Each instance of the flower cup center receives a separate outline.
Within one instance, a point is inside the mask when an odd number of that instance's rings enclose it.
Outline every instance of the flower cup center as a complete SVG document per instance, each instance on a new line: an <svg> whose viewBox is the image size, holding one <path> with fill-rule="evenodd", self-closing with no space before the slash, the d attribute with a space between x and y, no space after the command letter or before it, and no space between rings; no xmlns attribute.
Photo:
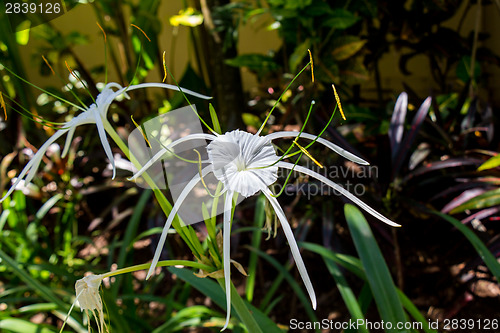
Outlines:
<svg viewBox="0 0 500 333"><path fill-rule="evenodd" d="M225 185L226 189L237 192L246 197L253 195L262 189L263 184L270 185L277 180L277 167L273 164L279 159L271 143L267 138L238 130L227 133L218 137L209 144L207 148L209 159L212 164L215 177Z"/></svg>

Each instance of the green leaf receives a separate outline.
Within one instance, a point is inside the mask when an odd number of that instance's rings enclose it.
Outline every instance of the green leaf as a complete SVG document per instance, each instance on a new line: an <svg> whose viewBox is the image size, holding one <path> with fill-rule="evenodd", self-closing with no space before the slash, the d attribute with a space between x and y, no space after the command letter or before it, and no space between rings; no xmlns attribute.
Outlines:
<svg viewBox="0 0 500 333"><path fill-rule="evenodd" d="M216 304L220 307L225 310L226 308L225 294L219 285L215 282L207 278L197 278L190 270L171 267L167 268L171 273L176 275L182 280L190 284L196 289L211 299ZM252 314L262 331L268 333L282 333L282 332L275 323L259 310L245 301L245 305ZM232 294L236 293L234 286L232 289ZM238 313L236 313L237 317Z"/></svg>
<svg viewBox="0 0 500 333"><path fill-rule="evenodd" d="M346 29L355 24L360 18L356 16L348 10L342 9L336 9L331 12L328 19L323 22L323 26L339 29Z"/></svg>
<svg viewBox="0 0 500 333"><path fill-rule="evenodd" d="M395 330L396 325L406 323L406 317L395 286L388 268L369 226L362 213L354 206L350 204L345 204L344 209L346 218L355 246L365 270L367 279L373 294L381 319L387 322L391 322L394 328L384 330L387 332L409 332L407 331Z"/></svg>
<svg viewBox="0 0 500 333"><path fill-rule="evenodd" d="M24 21L18 25L16 35L16 40L18 44L22 45L26 45L29 41L29 36L31 24L30 20L26 20Z"/></svg>
<svg viewBox="0 0 500 333"><path fill-rule="evenodd" d="M56 331L30 322L22 319L12 318L7 318L9 319L0 320L0 329L18 333L55 333Z"/></svg>
<svg viewBox="0 0 500 333"><path fill-rule="evenodd" d="M473 246L481 258L493 274L494 274L498 281L500 281L500 263L498 263L495 257L488 249L485 245L473 231L472 231L458 220L446 214L441 213L436 211L430 211L434 214L444 219L450 223L462 233L469 241Z"/></svg>
<svg viewBox="0 0 500 333"><path fill-rule="evenodd" d="M347 59L351 57L357 53L366 44L367 40L362 40L356 36L346 36L338 38L334 41L335 47L331 54L335 59L339 61Z"/></svg>
<svg viewBox="0 0 500 333"><path fill-rule="evenodd" d="M261 125L261 119L257 116L253 114L249 113L242 113L242 117L243 123L247 126L251 126L255 128L259 128Z"/></svg>
<svg viewBox="0 0 500 333"><path fill-rule="evenodd" d="M43 298L47 301L57 304L59 308L65 311L69 310L70 306L61 300L51 289L29 275L27 271L20 267L18 263L0 249L0 257L2 264L8 267L22 280L29 286L34 290Z"/></svg>
<svg viewBox="0 0 500 333"><path fill-rule="evenodd" d="M222 134L221 126L220 125L217 114L212 104L210 102L209 104L209 109L212 122L213 126L213 128L217 134Z"/></svg>
<svg viewBox="0 0 500 333"><path fill-rule="evenodd" d="M477 196L455 208L450 211L450 214L454 214L462 212L466 210L476 209L480 209L494 206L500 204L500 188L489 191Z"/></svg>
<svg viewBox="0 0 500 333"><path fill-rule="evenodd" d="M494 168L500 166L500 154L496 155L489 159L480 166L479 167L477 170L477 171L481 171Z"/></svg>
<svg viewBox="0 0 500 333"><path fill-rule="evenodd" d="M308 243L308 245L304 247L321 255L326 265L328 270L334 279L338 289L345 304L348 310L352 317L351 319L354 321L360 320L364 320L364 316L356 297L354 293L348 284L341 271L335 262L331 257L336 255L330 250L322 246L315 244ZM369 332L364 326L360 326L358 332Z"/></svg>

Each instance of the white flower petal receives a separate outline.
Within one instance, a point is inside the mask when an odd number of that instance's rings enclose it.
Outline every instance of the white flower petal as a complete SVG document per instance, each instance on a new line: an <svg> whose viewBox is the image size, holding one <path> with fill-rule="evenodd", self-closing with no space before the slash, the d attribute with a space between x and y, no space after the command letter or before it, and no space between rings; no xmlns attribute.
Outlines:
<svg viewBox="0 0 500 333"><path fill-rule="evenodd" d="M327 178L307 168L298 165L294 166L293 164L285 162L279 162L278 166L283 168L290 169L294 168L294 170L308 175L322 182L336 190L349 199L355 203L367 212L381 221L391 226L396 227L400 227L400 225L390 220L366 204L354 195L339 185L335 183Z"/></svg>
<svg viewBox="0 0 500 333"><path fill-rule="evenodd" d="M109 160L112 166L113 170L113 174L112 179L114 179L116 175L116 169L114 159L110 145L107 138L102 119L101 118L99 112L97 108L93 108L90 110L94 113L96 126L98 130L99 138L100 136L101 143L105 151L105 153Z"/></svg>
<svg viewBox="0 0 500 333"><path fill-rule="evenodd" d="M228 191L225 198L223 218L223 262L224 274L226 297L226 320L224 326L221 331L223 331L228 327L231 311L231 291L230 268L230 247L231 225L231 218L233 191Z"/></svg>
<svg viewBox="0 0 500 333"><path fill-rule="evenodd" d="M125 87L119 90L114 94L117 95L117 96L121 94L126 91L129 91L142 88L153 87L169 89L171 90L178 91L182 90L183 93L186 94L203 99L212 99L212 97L206 96L181 87L180 89L177 86L169 84L159 83L142 83L140 84L134 85L127 87Z"/></svg>
<svg viewBox="0 0 500 333"><path fill-rule="evenodd" d="M148 279L153 273L159 260L168 232L177 212L187 196L200 180L201 179L199 174L196 174L187 184L177 199L170 213L164 226L163 230L156 248L152 263L148 271L146 279ZM204 177L212 170L212 166L210 165L202 169L202 176Z"/></svg>
<svg viewBox="0 0 500 333"><path fill-rule="evenodd" d="M89 275L77 281L75 285L75 289L78 302L82 311L86 311L89 320L88 327L90 333L90 311L93 315L98 325L98 332L103 333L108 330L104 321L103 304L99 292L99 288L104 277L104 275Z"/></svg>
<svg viewBox="0 0 500 333"><path fill-rule="evenodd" d="M266 187L262 189L262 191L269 201L273 207L277 216L280 221L282 227L288 242L294 259L298 270L310 297L312 304L313 309L316 310L317 303L315 293L312 284L308 275L307 270L301 256L300 251L298 247L294 236L289 224L283 211L276 198L271 195L271 191Z"/></svg>
<svg viewBox="0 0 500 333"><path fill-rule="evenodd" d="M340 147L332 143L331 142L320 137L317 140L318 143L322 144L338 154L349 160L362 165L369 165L369 163L363 159ZM275 132L267 135L266 137L271 141L278 138L297 137L299 134L299 132L291 131L283 131L279 132ZM307 133L302 132L299 137L312 140L313 140L318 136Z"/></svg>
<svg viewBox="0 0 500 333"><path fill-rule="evenodd" d="M260 191L262 181L267 186L272 184L278 179L277 170L277 166L270 166L279 159L270 141L266 137L262 137L238 130L221 135L212 141L207 147L208 156L210 161L214 167L214 174L216 178L224 184L224 187L231 191L240 193L243 197L248 197L253 195Z"/></svg>
<svg viewBox="0 0 500 333"><path fill-rule="evenodd" d="M191 134L176 140L161 150L156 153L144 166L131 177L127 179L131 181L138 179L137 178L140 176L155 163L164 155L177 145L184 142L191 140L197 140L201 139L212 140L216 139L216 136L210 134L200 133L194 133L196 134Z"/></svg>
<svg viewBox="0 0 500 333"><path fill-rule="evenodd" d="M62 155L60 156L63 158L65 158L68 152L71 145L71 142L73 138L76 128L77 127L73 127L69 129L67 137L65 143Z"/></svg>

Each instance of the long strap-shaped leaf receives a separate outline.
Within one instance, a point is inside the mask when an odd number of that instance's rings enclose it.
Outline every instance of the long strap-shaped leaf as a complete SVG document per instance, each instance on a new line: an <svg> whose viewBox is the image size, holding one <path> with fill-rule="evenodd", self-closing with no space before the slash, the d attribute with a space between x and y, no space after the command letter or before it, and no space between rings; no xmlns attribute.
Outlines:
<svg viewBox="0 0 500 333"><path fill-rule="evenodd" d="M405 314L395 286L388 268L366 220L360 210L353 205L347 204L344 207L345 216L357 251L359 255L366 273L367 279L373 294L380 316L383 321L393 323L390 329L388 324L384 327L386 332L409 332L405 330L396 329L397 325L403 325L407 322Z"/></svg>

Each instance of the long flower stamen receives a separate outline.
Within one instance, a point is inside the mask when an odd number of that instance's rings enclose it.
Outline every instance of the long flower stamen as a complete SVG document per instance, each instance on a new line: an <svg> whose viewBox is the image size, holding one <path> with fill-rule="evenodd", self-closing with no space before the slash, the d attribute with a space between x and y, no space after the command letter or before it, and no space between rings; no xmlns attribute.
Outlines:
<svg viewBox="0 0 500 333"><path fill-rule="evenodd" d="M46 64L50 69L52 73L52 75L56 76L55 75L55 72L46 58L42 55L42 58Z"/></svg>
<svg viewBox="0 0 500 333"><path fill-rule="evenodd" d="M104 37L104 54L105 60L104 58L105 68L105 84L107 84L108 72L107 63L107 36L105 31L101 25L97 22L96 23L102 32Z"/></svg>
<svg viewBox="0 0 500 333"><path fill-rule="evenodd" d="M291 81L287 86L274 104L271 110L270 110L261 126L257 132L256 135L260 135L260 134L264 128L272 114L274 110L277 106L285 94L291 86L295 80L299 77L302 72L306 70L306 69L311 63L312 62L308 62Z"/></svg>
<svg viewBox="0 0 500 333"><path fill-rule="evenodd" d="M334 92L335 98L340 111L341 115L344 121L346 118L343 111L339 96L337 92L334 84L332 82L332 87Z"/></svg>
<svg viewBox="0 0 500 333"><path fill-rule="evenodd" d="M102 32L104 37L104 41L106 44L107 38L106 34L105 32L101 25L97 22L96 23Z"/></svg>
<svg viewBox="0 0 500 333"><path fill-rule="evenodd" d="M279 162L278 166L283 168L290 169L295 168L296 171L310 176L316 179L329 186L333 189L337 191L360 207L368 213L383 222L391 226L396 227L400 227L402 226L390 220L366 204L350 192L345 189L341 186L335 183L329 179L320 174L302 166L296 165L295 167L293 164L285 162Z"/></svg>
<svg viewBox="0 0 500 333"><path fill-rule="evenodd" d="M67 68L70 73L76 80L80 82L89 95L93 101L95 104L96 102L96 101L86 84L84 80L81 78L79 76L69 65L66 60L65 63L65 64Z"/></svg>
<svg viewBox="0 0 500 333"><path fill-rule="evenodd" d="M1 106L4 111L4 121L8 120L7 119L7 112L5 102L3 98L3 95L1 91L0 93L0 102Z"/></svg>
<svg viewBox="0 0 500 333"><path fill-rule="evenodd" d="M149 42L151 42L151 40L148 36L141 28L134 24L129 24L133 27L137 29L142 32L144 36L148 39Z"/></svg>
<svg viewBox="0 0 500 333"><path fill-rule="evenodd" d="M315 82L314 73L314 67L312 54L310 50L311 49L308 49L309 57L310 57L311 71L312 82L314 83Z"/></svg>
<svg viewBox="0 0 500 333"><path fill-rule="evenodd" d="M167 80L168 73L166 68L166 64L165 57L166 51L163 52L162 61L164 72L164 76L162 82L165 82L166 78Z"/></svg>
<svg viewBox="0 0 500 333"><path fill-rule="evenodd" d="M193 149L193 150L198 156L198 168L200 179L207 193L213 198L219 197L223 194L219 193L218 195L212 195L206 183L205 182L204 177L202 173L202 160L201 155L197 149Z"/></svg>
<svg viewBox="0 0 500 333"><path fill-rule="evenodd" d="M297 142L298 138L298 137L294 140L294 144L308 157L317 165L321 168L324 168L323 165L318 162L308 151Z"/></svg>
<svg viewBox="0 0 500 333"><path fill-rule="evenodd" d="M142 135L144 139L147 143L150 148L152 147L145 133L144 132L143 128L134 120L133 115L131 115L131 119L134 124L139 131Z"/></svg>

